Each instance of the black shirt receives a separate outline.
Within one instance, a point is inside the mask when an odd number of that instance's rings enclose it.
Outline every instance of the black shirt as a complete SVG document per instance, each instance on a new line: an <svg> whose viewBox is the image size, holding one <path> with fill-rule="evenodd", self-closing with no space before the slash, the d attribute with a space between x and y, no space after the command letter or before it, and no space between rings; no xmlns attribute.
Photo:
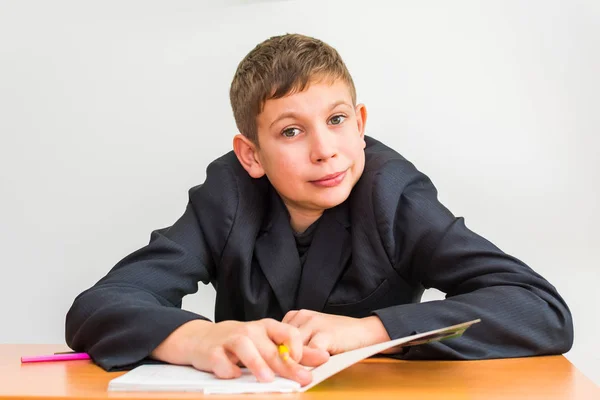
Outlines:
<svg viewBox="0 0 600 400"><path fill-rule="evenodd" d="M294 232L295 242L296 240L296 245L300 259L301 266L303 267L308 254L308 249L309 249L317 226L320 219L311 224L304 232L298 233Z"/></svg>

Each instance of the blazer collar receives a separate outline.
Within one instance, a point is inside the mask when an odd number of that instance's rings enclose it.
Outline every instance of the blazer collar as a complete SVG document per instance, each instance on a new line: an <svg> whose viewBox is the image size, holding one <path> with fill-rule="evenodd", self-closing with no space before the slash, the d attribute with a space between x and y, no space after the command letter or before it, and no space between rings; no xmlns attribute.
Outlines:
<svg viewBox="0 0 600 400"><path fill-rule="evenodd" d="M347 266L351 255L351 236L349 230L349 223L347 202L333 208L326 210L321 217L314 234L301 275L296 304L296 309L306 309L322 311L329 296L337 283L340 276Z"/></svg>
<svg viewBox="0 0 600 400"><path fill-rule="evenodd" d="M284 314L294 307L297 289L301 275L301 266L292 229L289 222L289 216L283 202L274 189L270 186L267 206L268 210L255 245L255 256L281 307Z"/></svg>
<svg viewBox="0 0 600 400"><path fill-rule="evenodd" d="M349 260L351 253L349 213L347 201L333 208L324 211L316 228L304 267L301 267L295 240L289 220L288 211L276 191L271 186L269 198L269 209L256 242L255 249L255 256L281 307L284 314L289 310L305 308L320 311L324 308L325 303Z"/></svg>

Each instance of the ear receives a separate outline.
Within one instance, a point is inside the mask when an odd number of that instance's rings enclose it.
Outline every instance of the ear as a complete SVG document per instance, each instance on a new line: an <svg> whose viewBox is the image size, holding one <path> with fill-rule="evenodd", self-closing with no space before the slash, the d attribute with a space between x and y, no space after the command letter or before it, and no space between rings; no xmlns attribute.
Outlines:
<svg viewBox="0 0 600 400"><path fill-rule="evenodd" d="M233 139L233 150L242 166L252 178L260 178L265 175L265 172L258 156L258 150L256 145L246 137L241 134L236 134Z"/></svg>
<svg viewBox="0 0 600 400"><path fill-rule="evenodd" d="M364 140L365 129L367 117L367 113L366 106L363 104L358 104L355 109L358 130L361 138L363 142L363 150L366 146L366 142Z"/></svg>

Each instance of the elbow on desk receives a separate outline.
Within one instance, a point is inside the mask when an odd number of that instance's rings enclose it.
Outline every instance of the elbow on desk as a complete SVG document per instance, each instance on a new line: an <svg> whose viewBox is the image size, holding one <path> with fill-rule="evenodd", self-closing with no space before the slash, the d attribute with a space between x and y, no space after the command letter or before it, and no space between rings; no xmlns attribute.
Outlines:
<svg viewBox="0 0 600 400"><path fill-rule="evenodd" d="M78 303L80 297L79 295L72 304L65 317L65 340L67 345L72 349L78 351L86 351L84 343L77 338L82 336L77 333L79 333L86 318L83 313L79 304Z"/></svg>
<svg viewBox="0 0 600 400"><path fill-rule="evenodd" d="M532 335L538 338L539 347L535 350L535 355L553 355L566 353L571 349L574 341L574 331L572 315L564 300L557 303L547 303L545 313L546 317L543 324L538 325L537 332Z"/></svg>
<svg viewBox="0 0 600 400"><path fill-rule="evenodd" d="M76 297L73 302L65 317L65 339L66 343L71 349L81 352L90 352L91 348L99 343L96 343L110 333L110 326L115 325L115 321L108 317L112 314L111 307L106 308L102 306L103 300L92 288L83 292Z"/></svg>
<svg viewBox="0 0 600 400"><path fill-rule="evenodd" d="M562 354L568 352L572 348L574 340L574 332L573 321L571 313L569 309L565 306L562 310L558 312L560 324L556 329L554 342L555 346L555 354Z"/></svg>

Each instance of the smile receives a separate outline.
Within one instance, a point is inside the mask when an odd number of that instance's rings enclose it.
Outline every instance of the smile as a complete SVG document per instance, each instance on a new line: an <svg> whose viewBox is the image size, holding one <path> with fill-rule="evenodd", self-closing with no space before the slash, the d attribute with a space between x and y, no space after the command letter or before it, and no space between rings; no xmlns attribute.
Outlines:
<svg viewBox="0 0 600 400"><path fill-rule="evenodd" d="M310 181L314 185L322 187L333 187L339 185L343 180L346 174L347 170L345 170L340 172L324 176L318 180Z"/></svg>

